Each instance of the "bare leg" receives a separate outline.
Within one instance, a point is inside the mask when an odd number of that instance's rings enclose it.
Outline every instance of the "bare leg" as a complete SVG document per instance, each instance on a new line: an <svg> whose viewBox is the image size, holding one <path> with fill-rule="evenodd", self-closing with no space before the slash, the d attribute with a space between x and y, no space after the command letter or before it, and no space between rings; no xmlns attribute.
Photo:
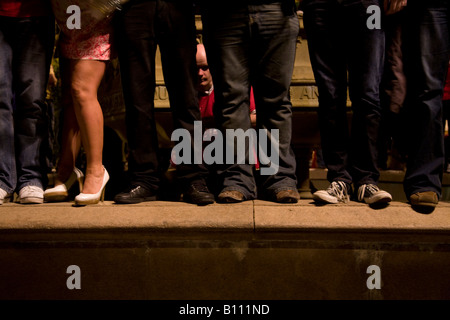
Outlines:
<svg viewBox="0 0 450 320"><path fill-rule="evenodd" d="M80 150L81 144L80 129L76 118L71 91L70 69L70 61L62 58L60 60L60 65L62 85L62 103L64 110L64 114L62 132L61 150L60 157L57 168L57 176L55 179L55 186L63 184L64 182L68 180L74 168L75 164L76 158Z"/></svg>
<svg viewBox="0 0 450 320"><path fill-rule="evenodd" d="M97 92L105 71L106 66L104 62L95 60L71 60L70 66L71 76L71 88L73 100L73 104L81 135L81 140L86 153L86 167L85 180L82 193L89 194L93 194L98 193L102 185L104 172L102 163L103 141L103 115L102 110L97 98Z"/></svg>

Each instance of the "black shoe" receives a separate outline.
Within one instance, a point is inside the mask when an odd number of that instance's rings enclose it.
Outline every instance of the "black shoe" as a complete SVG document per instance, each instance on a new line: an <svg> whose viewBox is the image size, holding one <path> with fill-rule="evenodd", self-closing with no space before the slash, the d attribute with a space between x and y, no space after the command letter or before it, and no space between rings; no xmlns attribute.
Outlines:
<svg viewBox="0 0 450 320"><path fill-rule="evenodd" d="M116 195L114 199L115 202L121 204L133 204L142 202L147 201L152 201L156 200L156 193L153 191L145 188L141 186L131 186L130 188Z"/></svg>
<svg viewBox="0 0 450 320"><path fill-rule="evenodd" d="M214 195L210 192L206 184L203 180L197 180L192 182L185 192L183 194L183 201L199 205L206 205L214 203L215 199Z"/></svg>

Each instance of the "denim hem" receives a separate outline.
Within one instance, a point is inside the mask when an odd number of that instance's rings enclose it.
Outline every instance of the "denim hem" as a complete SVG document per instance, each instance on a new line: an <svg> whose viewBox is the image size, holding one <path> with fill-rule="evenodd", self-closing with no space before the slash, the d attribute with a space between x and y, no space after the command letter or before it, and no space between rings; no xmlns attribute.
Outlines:
<svg viewBox="0 0 450 320"><path fill-rule="evenodd" d="M337 182L341 181L346 183L351 186L353 183L353 181L346 179L338 178L336 178L331 181L329 181L331 185L332 182Z"/></svg>
<svg viewBox="0 0 450 320"><path fill-rule="evenodd" d="M7 187L4 183L0 182L0 188L7 192L9 194L11 194L15 191L11 188Z"/></svg>
<svg viewBox="0 0 450 320"><path fill-rule="evenodd" d="M274 192L272 193L276 194L282 191L289 190L298 191L298 188L293 186L289 186L291 187L280 187L273 189L267 189L267 192Z"/></svg>
<svg viewBox="0 0 450 320"><path fill-rule="evenodd" d="M43 189L43 185L37 181L29 181L25 183L19 186L19 184L16 189L19 191L23 188L27 186L35 186L40 188Z"/></svg>
<svg viewBox="0 0 450 320"><path fill-rule="evenodd" d="M365 184L366 185L372 184L373 185L377 185L378 187L378 182L372 180L368 180L366 181L359 181L358 183L354 183L355 187L359 188L361 186Z"/></svg>

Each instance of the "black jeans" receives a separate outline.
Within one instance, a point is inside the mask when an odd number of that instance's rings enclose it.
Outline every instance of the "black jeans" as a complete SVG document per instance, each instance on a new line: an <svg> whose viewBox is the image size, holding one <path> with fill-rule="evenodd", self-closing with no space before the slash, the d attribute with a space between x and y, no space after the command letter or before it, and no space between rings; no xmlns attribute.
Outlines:
<svg viewBox="0 0 450 320"><path fill-rule="evenodd" d="M292 106L289 93L294 64L297 38L299 31L299 22L293 6L285 8L281 1L266 1L274 3L262 4L264 1L253 1L254 5L247 5L245 1L216 4L212 1L203 4L202 16L204 31L204 40L215 88L215 105L214 114L220 130L241 129L245 132L251 128L249 113L250 89L253 85L257 117L256 129L278 130L279 134L278 170L270 175L261 174L258 178L258 188L264 193L271 194L290 189L295 190L297 181L295 173L296 161L291 147L292 127ZM252 165L248 162L241 164L234 163L218 166L218 175L223 190L236 190L242 192L247 199L257 198L257 186ZM246 157L248 161L249 152L246 146ZM260 160L261 172L264 166Z"/></svg>
<svg viewBox="0 0 450 320"><path fill-rule="evenodd" d="M129 149L129 168L132 183L143 186L152 190L156 190L160 187L161 169L168 166L161 166L158 145L154 112L155 74L155 59L157 44L160 50L165 84L168 91L175 129L182 128L188 130L192 136L194 128L194 121L201 121L196 86L197 73L196 60L196 35L193 3L189 1L131 0L116 17L115 28L126 110L127 137ZM202 165L177 165L177 174L183 187L193 180L207 177L207 169Z"/></svg>
<svg viewBox="0 0 450 320"><path fill-rule="evenodd" d="M385 48L385 37L383 29L369 29L366 24L369 16L366 11L369 5L377 5L381 8L383 4L381 0L304 0L302 4L311 62L319 92L319 107L318 111L323 155L328 172L328 181L343 181L357 185L375 183L379 180L377 140L381 116L380 89L380 82L382 78ZM353 111L351 131L349 131L347 117L347 89L348 87Z"/></svg>

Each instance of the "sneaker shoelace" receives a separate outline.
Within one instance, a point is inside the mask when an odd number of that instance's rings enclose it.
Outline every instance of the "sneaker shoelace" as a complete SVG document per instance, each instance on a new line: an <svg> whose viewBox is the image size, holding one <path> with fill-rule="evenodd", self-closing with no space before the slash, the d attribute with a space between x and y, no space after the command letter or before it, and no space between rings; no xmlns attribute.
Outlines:
<svg viewBox="0 0 450 320"><path fill-rule="evenodd" d="M347 192L347 187L345 182L341 181L333 181L328 188L327 191L330 195L334 196L341 202L346 200Z"/></svg>
<svg viewBox="0 0 450 320"><path fill-rule="evenodd" d="M363 201L365 195L367 190L367 194L369 197L379 191L379 187L373 184L363 184L365 185L361 185L358 191L358 199L359 201Z"/></svg>

